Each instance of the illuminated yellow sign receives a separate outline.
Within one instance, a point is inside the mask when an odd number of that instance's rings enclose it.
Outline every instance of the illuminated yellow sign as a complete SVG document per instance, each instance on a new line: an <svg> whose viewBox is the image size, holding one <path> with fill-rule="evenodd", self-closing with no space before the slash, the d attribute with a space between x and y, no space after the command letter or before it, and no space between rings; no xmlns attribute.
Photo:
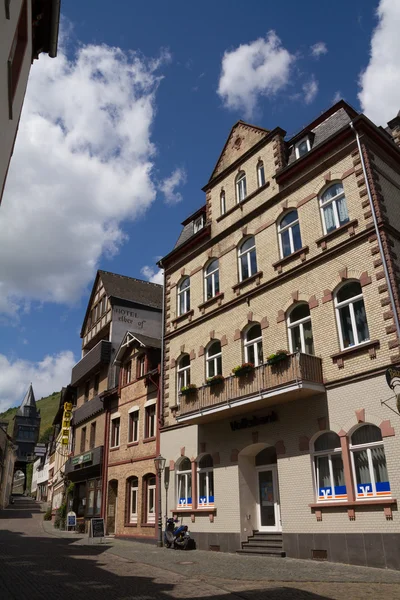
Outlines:
<svg viewBox="0 0 400 600"><path fill-rule="evenodd" d="M61 444L64 446L68 446L69 442L70 434L70 423L72 416L72 407L73 407L72 403L64 402L64 409L62 423L62 431Z"/></svg>

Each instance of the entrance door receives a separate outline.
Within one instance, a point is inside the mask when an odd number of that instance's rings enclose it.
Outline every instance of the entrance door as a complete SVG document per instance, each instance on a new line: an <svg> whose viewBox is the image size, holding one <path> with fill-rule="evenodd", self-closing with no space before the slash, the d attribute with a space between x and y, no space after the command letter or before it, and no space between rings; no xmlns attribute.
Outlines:
<svg viewBox="0 0 400 600"><path fill-rule="evenodd" d="M281 531L281 529L279 495L277 469L275 465L265 467L261 467L257 469L258 488L258 527L259 531Z"/></svg>
<svg viewBox="0 0 400 600"><path fill-rule="evenodd" d="M113 480L109 482L108 491L108 496L107 519L107 534L112 535L116 533L116 518L117 514L118 494L118 480Z"/></svg>

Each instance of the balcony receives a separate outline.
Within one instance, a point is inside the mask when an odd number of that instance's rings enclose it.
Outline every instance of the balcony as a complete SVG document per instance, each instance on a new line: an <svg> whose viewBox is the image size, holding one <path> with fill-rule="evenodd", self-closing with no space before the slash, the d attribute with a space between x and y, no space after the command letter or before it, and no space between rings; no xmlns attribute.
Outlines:
<svg viewBox="0 0 400 600"><path fill-rule="evenodd" d="M176 415L177 422L205 422L226 416L226 411L229 411L229 416L274 405L323 393L325 389L323 384L322 363L320 357L300 353L290 355L285 359L273 365L262 365L254 369L252 373L241 377L229 376L223 383L212 386L204 385L188 396L180 396L180 407Z"/></svg>
<svg viewBox="0 0 400 600"><path fill-rule="evenodd" d="M93 348L73 367L71 377L71 385L75 386L83 379L90 375L90 374L102 364L109 364L111 359L111 342L106 340L102 340Z"/></svg>
<svg viewBox="0 0 400 600"><path fill-rule="evenodd" d="M65 473L70 481L80 481L78 480L99 476L100 471L103 460L103 446L100 446L93 449L75 456L69 457L65 464Z"/></svg>

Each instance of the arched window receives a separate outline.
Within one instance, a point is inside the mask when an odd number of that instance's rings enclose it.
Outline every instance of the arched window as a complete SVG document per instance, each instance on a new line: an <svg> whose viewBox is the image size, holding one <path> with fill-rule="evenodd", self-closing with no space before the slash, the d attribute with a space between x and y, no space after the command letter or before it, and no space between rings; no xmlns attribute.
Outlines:
<svg viewBox="0 0 400 600"><path fill-rule="evenodd" d="M335 306L341 349L345 349L349 347L356 346L369 340L369 332L364 303L361 285L358 281L351 281L340 287L335 296Z"/></svg>
<svg viewBox="0 0 400 600"><path fill-rule="evenodd" d="M261 327L259 323L255 323L248 328L245 333L244 338L244 346L245 362L253 363L255 367L263 364L262 332Z"/></svg>
<svg viewBox="0 0 400 600"><path fill-rule="evenodd" d="M128 517L128 522L133 524L137 524L138 520L138 477L134 476L128 480L128 500L129 504Z"/></svg>
<svg viewBox="0 0 400 600"><path fill-rule="evenodd" d="M323 224L324 232L326 234L336 229L349 221L346 199L344 193L342 182L337 182L330 186L320 197L320 206Z"/></svg>
<svg viewBox="0 0 400 600"><path fill-rule="evenodd" d="M156 490L156 476L153 474L148 474L143 478L144 486L144 498L145 508L144 512L145 522L148 524L155 524L155 512Z"/></svg>
<svg viewBox="0 0 400 600"><path fill-rule="evenodd" d="M177 473L177 506L181 508L184 507L192 507L192 477L191 462L188 457L183 457L180 462L178 466Z"/></svg>
<svg viewBox="0 0 400 600"><path fill-rule="evenodd" d="M344 476L344 472L340 439L336 433L332 432L327 432L320 435L314 442L314 454L315 474L317 493L317 499L322 501L347 498L347 494Z"/></svg>
<svg viewBox="0 0 400 600"><path fill-rule="evenodd" d="M180 402L180 393L183 387L187 387L190 383L190 357L187 353L179 359L177 367L177 404L181 403Z"/></svg>
<svg viewBox="0 0 400 600"><path fill-rule="evenodd" d="M255 237L249 237L240 245L238 251L239 273L240 281L243 281L253 275L257 272L257 261L256 254Z"/></svg>
<svg viewBox="0 0 400 600"><path fill-rule="evenodd" d="M213 460L211 455L205 455L200 460L198 464L198 478L199 500L199 506L214 506L214 489L213 466Z"/></svg>
<svg viewBox="0 0 400 600"><path fill-rule="evenodd" d="M387 470L385 453L381 431L376 425L365 424L355 430L352 435L350 448L352 460L353 471L356 488L356 495L357 499L361 499L375 497L386 497L391 495L389 478Z"/></svg>
<svg viewBox="0 0 400 600"><path fill-rule="evenodd" d="M204 272L204 278L205 300L211 299L218 294L220 290L219 279L219 263L218 259L214 259L209 263Z"/></svg>
<svg viewBox="0 0 400 600"><path fill-rule="evenodd" d="M180 283L178 287L178 317L184 314L190 310L190 277L185 277Z"/></svg>
<svg viewBox="0 0 400 600"><path fill-rule="evenodd" d="M244 171L242 171L237 175L236 180L236 195L237 203L241 202L245 199L247 195L246 176Z"/></svg>
<svg viewBox="0 0 400 600"><path fill-rule="evenodd" d="M266 180L265 179L265 174L264 165L262 161L259 161L257 165L257 176L258 186L261 187L264 185L265 185Z"/></svg>
<svg viewBox="0 0 400 600"><path fill-rule="evenodd" d="M299 222L297 210L293 210L285 214L281 219L278 225L278 230L281 258L288 256L298 250L301 249L302 245Z"/></svg>
<svg viewBox="0 0 400 600"><path fill-rule="evenodd" d="M287 320L287 324L289 336L289 346L291 352L299 352L310 354L314 354L314 349L310 309L308 303L298 303L290 312Z"/></svg>
<svg viewBox="0 0 400 600"><path fill-rule="evenodd" d="M213 377L217 375L222 375L222 359L221 344L219 340L215 340L210 343L207 349L206 356L206 379Z"/></svg>
<svg viewBox="0 0 400 600"><path fill-rule="evenodd" d="M225 214L226 210L226 204L225 191L222 191L220 195L220 213L221 215Z"/></svg>

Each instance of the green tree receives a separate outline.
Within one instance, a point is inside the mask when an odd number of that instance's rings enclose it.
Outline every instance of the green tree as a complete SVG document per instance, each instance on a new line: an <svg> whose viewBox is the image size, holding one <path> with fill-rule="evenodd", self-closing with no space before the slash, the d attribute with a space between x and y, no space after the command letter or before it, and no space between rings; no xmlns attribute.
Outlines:
<svg viewBox="0 0 400 600"><path fill-rule="evenodd" d="M39 439L39 443L48 443L51 435L52 435L53 431L53 426L51 425L43 432Z"/></svg>

